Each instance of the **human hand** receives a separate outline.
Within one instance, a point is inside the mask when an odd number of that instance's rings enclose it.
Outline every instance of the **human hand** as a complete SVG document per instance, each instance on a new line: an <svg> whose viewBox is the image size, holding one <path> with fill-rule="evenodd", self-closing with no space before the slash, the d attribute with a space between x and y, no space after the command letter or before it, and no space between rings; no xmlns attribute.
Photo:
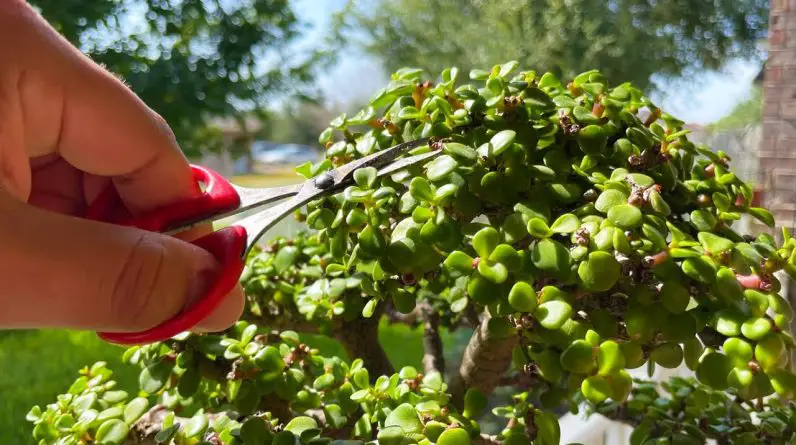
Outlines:
<svg viewBox="0 0 796 445"><path fill-rule="evenodd" d="M22 0L9 0L0 3L0 328L65 328L115 332L134 332L151 328L171 318L203 294L220 266L210 253L176 237L82 219L88 205L111 180L129 212L134 215L199 193L190 169L168 126L120 81L74 48ZM219 331L237 321L243 309L243 291L238 285L213 314L198 325L196 330ZM189 240L208 232L206 227L179 236Z"/></svg>

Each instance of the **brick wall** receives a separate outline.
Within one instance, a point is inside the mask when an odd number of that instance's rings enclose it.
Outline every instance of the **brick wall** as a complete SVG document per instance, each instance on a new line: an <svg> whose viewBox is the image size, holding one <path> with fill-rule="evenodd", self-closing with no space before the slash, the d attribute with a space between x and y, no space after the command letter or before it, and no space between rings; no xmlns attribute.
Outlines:
<svg viewBox="0 0 796 445"><path fill-rule="evenodd" d="M796 227L796 0L771 0L768 39L769 53L764 75L763 138L759 149L760 169L760 183L765 189L764 204L773 212L779 226L789 228L793 234ZM790 281L786 287L785 292L792 305L796 306L796 283ZM796 351L794 351L793 366L796 370ZM791 326L796 330L796 318Z"/></svg>
<svg viewBox="0 0 796 445"><path fill-rule="evenodd" d="M759 151L760 163L760 185L765 188L765 203L774 213L779 225L792 229L796 227L796 166L796 0L772 0L770 8L769 37L769 58L766 64L764 77L763 138Z"/></svg>

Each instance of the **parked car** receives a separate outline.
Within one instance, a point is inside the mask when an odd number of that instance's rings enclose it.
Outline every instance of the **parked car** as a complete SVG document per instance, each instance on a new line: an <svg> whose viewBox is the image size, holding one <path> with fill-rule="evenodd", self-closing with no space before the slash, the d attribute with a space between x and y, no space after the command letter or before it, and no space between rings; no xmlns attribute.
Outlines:
<svg viewBox="0 0 796 445"><path fill-rule="evenodd" d="M310 146L298 144L280 144L264 141L255 141L252 145L252 152L254 161L263 164L284 164L297 165L302 164L308 161L315 162L319 160L321 156L319 151Z"/></svg>

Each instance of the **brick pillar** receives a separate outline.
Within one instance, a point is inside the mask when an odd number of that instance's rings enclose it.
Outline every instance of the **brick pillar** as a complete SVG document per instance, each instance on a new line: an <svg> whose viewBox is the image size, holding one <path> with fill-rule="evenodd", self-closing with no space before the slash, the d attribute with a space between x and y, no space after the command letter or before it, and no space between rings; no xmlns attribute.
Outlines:
<svg viewBox="0 0 796 445"><path fill-rule="evenodd" d="M769 51L764 74L763 138L759 148L760 176L758 185L764 189L763 204L771 210L777 220L778 230L786 226L793 234L796 227L796 0L771 0L768 39ZM796 284L791 280L786 281L788 299L796 308ZM796 318L791 325L796 332ZM796 351L792 365L796 368Z"/></svg>

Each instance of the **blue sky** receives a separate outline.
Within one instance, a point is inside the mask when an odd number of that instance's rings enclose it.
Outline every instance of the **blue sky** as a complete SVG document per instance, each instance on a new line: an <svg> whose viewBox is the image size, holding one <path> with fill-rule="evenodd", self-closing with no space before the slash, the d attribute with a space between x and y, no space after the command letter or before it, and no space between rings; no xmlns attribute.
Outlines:
<svg viewBox="0 0 796 445"><path fill-rule="evenodd" d="M715 121L728 113L737 104L748 98L751 93L751 83L761 66L755 61L747 61L739 60L731 62L721 73L708 73L698 77L680 80L670 88L665 89L676 92L666 97L652 97L665 111L689 123L705 124ZM338 102L343 101L355 91L367 91L367 97L385 84L388 78L373 58L352 49L339 63L336 67L321 77L320 84L329 99ZM306 37L308 41L318 39L328 27L329 23L328 17L346 4L346 0L294 0L295 10L299 17L309 22L313 27Z"/></svg>

